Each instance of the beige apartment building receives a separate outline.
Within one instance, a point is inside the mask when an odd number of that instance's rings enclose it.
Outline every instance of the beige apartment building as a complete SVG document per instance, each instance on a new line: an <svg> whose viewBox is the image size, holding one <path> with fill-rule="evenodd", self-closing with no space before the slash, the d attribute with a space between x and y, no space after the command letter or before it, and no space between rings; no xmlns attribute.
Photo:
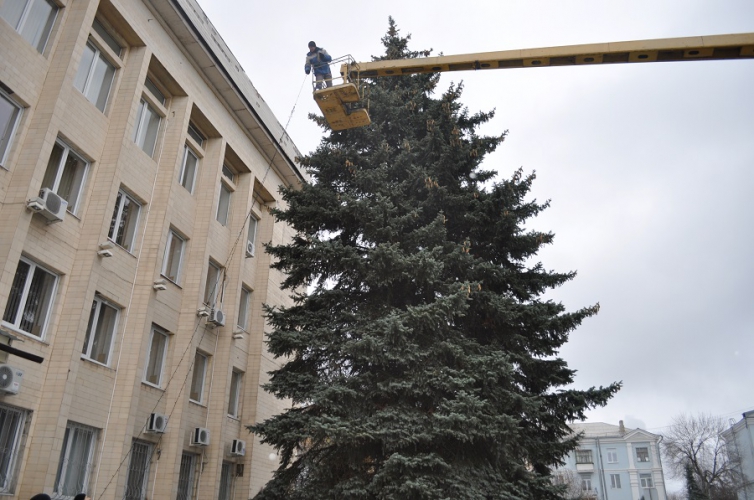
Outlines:
<svg viewBox="0 0 754 500"><path fill-rule="evenodd" d="M248 499L262 487L278 463L274 451L250 435L245 427L276 413L286 405L259 388L276 362L265 350L263 304L288 305L288 294L279 289L283 276L271 268L261 243L288 241L292 229L274 221L268 208L280 205L279 185L296 186L305 180L296 163L298 152L195 0L0 0L0 311L0 497L27 499L41 491L55 498L70 498L83 491L97 499Z"/></svg>

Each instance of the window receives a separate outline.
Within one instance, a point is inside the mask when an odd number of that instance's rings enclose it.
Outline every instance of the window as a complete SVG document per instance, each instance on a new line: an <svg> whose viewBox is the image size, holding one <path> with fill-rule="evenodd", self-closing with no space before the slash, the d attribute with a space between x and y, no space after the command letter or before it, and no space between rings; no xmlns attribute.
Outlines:
<svg viewBox="0 0 754 500"><path fill-rule="evenodd" d="M216 220L223 226L227 226L229 217L229 212L232 189L223 181L220 182L220 191L216 216Z"/></svg>
<svg viewBox="0 0 754 500"><path fill-rule="evenodd" d="M165 110L159 108L164 107L166 100L165 96L148 77L145 82L145 88L148 92L141 98L137 114L136 125L134 131L134 141L145 153L151 157L153 156L157 139L161 118L165 114Z"/></svg>
<svg viewBox="0 0 754 500"><path fill-rule="evenodd" d="M239 417L239 413L241 389L242 373L237 371L233 370L231 374L230 387L230 391L228 407L228 415L235 418Z"/></svg>
<svg viewBox="0 0 754 500"><path fill-rule="evenodd" d="M607 459L608 463L617 463L618 461L617 453L617 449L613 448L608 448L607 451Z"/></svg>
<svg viewBox="0 0 754 500"><path fill-rule="evenodd" d="M184 147L184 153L181 171L179 181L181 185L191 193L193 192L197 167L199 160L195 152L186 144Z"/></svg>
<svg viewBox="0 0 754 500"><path fill-rule="evenodd" d="M14 28L21 36L41 53L43 52L52 28L58 9L56 5L49 0L7 0L0 5L0 16Z"/></svg>
<svg viewBox="0 0 754 500"><path fill-rule="evenodd" d="M584 464L589 464L593 463L592 454L592 450L580 449L576 451L576 463L579 464L583 463Z"/></svg>
<svg viewBox="0 0 754 500"><path fill-rule="evenodd" d="M0 166L6 166L6 162L11 143L21 114L21 107L8 97L4 92L0 90Z"/></svg>
<svg viewBox="0 0 754 500"><path fill-rule="evenodd" d="M19 261L2 321L15 329L40 338L44 338L45 328L49 317L57 283L57 276L29 260L23 258Z"/></svg>
<svg viewBox="0 0 754 500"><path fill-rule="evenodd" d="M157 387L161 387L163 367L165 363L168 343L168 333L158 327L153 325L147 358L147 362L145 366L144 382Z"/></svg>
<svg viewBox="0 0 754 500"><path fill-rule="evenodd" d="M646 447L637 447L636 449L636 453L637 461L640 462L649 462L649 457L648 448Z"/></svg>
<svg viewBox="0 0 754 500"><path fill-rule="evenodd" d="M146 496L152 450L152 444L134 440L132 446L125 492L122 500L145 500Z"/></svg>
<svg viewBox="0 0 754 500"><path fill-rule="evenodd" d="M132 251L137 228L141 205L132 197L121 189L118 193L108 235L108 238L127 250Z"/></svg>
<svg viewBox="0 0 754 500"><path fill-rule="evenodd" d="M620 474L610 474L611 487L616 489L620 489L621 485Z"/></svg>
<svg viewBox="0 0 754 500"><path fill-rule="evenodd" d="M66 200L68 204L67 210L73 214L77 212L77 205L89 164L79 155L72 151L70 147L59 139L54 145L42 183L42 188L48 188Z"/></svg>
<svg viewBox="0 0 754 500"><path fill-rule="evenodd" d="M118 310L114 307L106 302L101 298L95 296L91 310L84 345L82 352L83 357L101 364L108 365L112 351L113 341L117 326Z"/></svg>
<svg viewBox="0 0 754 500"><path fill-rule="evenodd" d="M209 261L208 268L207 277L205 285L204 304L211 307L215 307L218 297L220 297L223 283L222 280L222 268L218 265L211 261Z"/></svg>
<svg viewBox="0 0 754 500"><path fill-rule="evenodd" d="M77 74L74 81L74 87L84 94L85 97L96 106L99 110L104 112L108 99L116 69L114 64L108 60L108 59L90 37L85 47Z"/></svg>
<svg viewBox="0 0 754 500"><path fill-rule="evenodd" d="M640 483L642 488L652 488L653 486L652 474L640 474Z"/></svg>
<svg viewBox="0 0 754 500"><path fill-rule="evenodd" d="M195 355L190 396L190 400L191 400L197 403L202 403L204 384L208 360L207 356L197 351Z"/></svg>
<svg viewBox="0 0 754 500"><path fill-rule="evenodd" d="M162 275L178 285L181 269L181 263L185 244L185 240L174 231L172 229L169 233L166 248L163 266Z"/></svg>
<svg viewBox="0 0 754 500"><path fill-rule="evenodd" d="M98 431L93 428L72 422L69 422L66 429L55 483L54 492L59 495L71 497L82 492L87 493L89 478L93 463L93 453Z"/></svg>
<svg viewBox="0 0 754 500"><path fill-rule="evenodd" d="M255 252L255 243L258 223L258 219L253 215L249 215L249 227L248 232L247 247L246 252L247 256L254 256Z"/></svg>
<svg viewBox="0 0 754 500"><path fill-rule="evenodd" d="M206 138L193 123L190 122L188 128L188 135L196 142L199 147L203 148L204 144L207 139Z"/></svg>
<svg viewBox="0 0 754 500"><path fill-rule="evenodd" d="M591 479L591 475L581 475L582 490L586 491L590 491L592 490Z"/></svg>
<svg viewBox="0 0 754 500"><path fill-rule="evenodd" d="M233 486L232 463L223 461L221 469L220 487L219 489L218 500L231 500L233 497Z"/></svg>
<svg viewBox="0 0 754 500"><path fill-rule="evenodd" d="M193 496L194 482L194 475L196 468L196 455L184 452L182 455L179 473L178 484L177 500L191 500Z"/></svg>
<svg viewBox="0 0 754 500"><path fill-rule="evenodd" d="M226 163L224 163L222 167L222 173L225 178L227 178L230 182L235 183L236 175L232 168Z"/></svg>
<svg viewBox="0 0 754 500"><path fill-rule="evenodd" d="M248 324L250 311L250 307L251 291L244 286L241 290L237 325L240 330L248 331Z"/></svg>
<svg viewBox="0 0 754 500"><path fill-rule="evenodd" d="M26 412L22 410L6 405L0 404L0 493L5 494L13 494L16 464L22 434L26 419Z"/></svg>

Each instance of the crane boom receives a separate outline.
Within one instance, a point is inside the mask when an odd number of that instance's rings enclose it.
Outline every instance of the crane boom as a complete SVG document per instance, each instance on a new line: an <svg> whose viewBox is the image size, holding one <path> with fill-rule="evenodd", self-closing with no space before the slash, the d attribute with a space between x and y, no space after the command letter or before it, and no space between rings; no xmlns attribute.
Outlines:
<svg viewBox="0 0 754 500"><path fill-rule="evenodd" d="M360 99L357 85L361 78L368 78L438 72L474 70L628 63L754 59L754 33L731 34L603 43L478 53L420 58L376 61L342 64L340 72L344 83L315 91L313 96L333 130L342 130L370 124L370 119L367 110L358 106Z"/></svg>

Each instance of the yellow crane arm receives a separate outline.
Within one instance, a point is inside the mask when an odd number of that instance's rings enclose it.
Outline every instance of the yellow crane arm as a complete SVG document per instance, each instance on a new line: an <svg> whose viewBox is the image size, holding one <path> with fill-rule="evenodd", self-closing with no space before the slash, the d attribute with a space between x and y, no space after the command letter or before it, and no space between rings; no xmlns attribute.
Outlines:
<svg viewBox="0 0 754 500"><path fill-rule="evenodd" d="M604 43L478 53L397 60L384 60L341 65L341 75L347 80L354 81L361 78L437 72L490 69L499 69L600 64L703 60L749 59L754 58L754 33L733 34Z"/></svg>
<svg viewBox="0 0 754 500"><path fill-rule="evenodd" d="M371 122L367 109L360 105L358 82L363 78L452 71L605 64L680 61L700 61L754 58L754 33L718 35L590 44L431 57L342 64L341 74L344 83L315 91L313 96L333 130L342 130L367 125Z"/></svg>

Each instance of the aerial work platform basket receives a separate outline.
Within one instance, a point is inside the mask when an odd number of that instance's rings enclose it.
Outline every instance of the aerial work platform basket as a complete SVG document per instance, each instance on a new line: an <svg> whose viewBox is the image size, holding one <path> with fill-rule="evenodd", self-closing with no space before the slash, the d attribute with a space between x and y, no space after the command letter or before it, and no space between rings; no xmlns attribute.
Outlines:
<svg viewBox="0 0 754 500"><path fill-rule="evenodd" d="M341 73L340 76L324 81L327 87L318 89L320 83L313 79L312 83L315 89L313 96L322 113L332 130L337 131L369 125L371 121L365 104L359 91L359 80L358 75L346 75ZM329 66L336 66L340 64L353 67L354 63L352 56L348 55L333 60Z"/></svg>

